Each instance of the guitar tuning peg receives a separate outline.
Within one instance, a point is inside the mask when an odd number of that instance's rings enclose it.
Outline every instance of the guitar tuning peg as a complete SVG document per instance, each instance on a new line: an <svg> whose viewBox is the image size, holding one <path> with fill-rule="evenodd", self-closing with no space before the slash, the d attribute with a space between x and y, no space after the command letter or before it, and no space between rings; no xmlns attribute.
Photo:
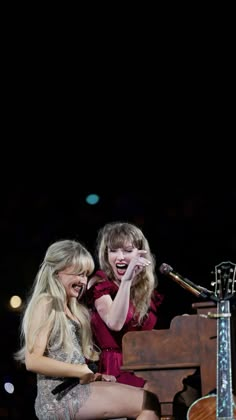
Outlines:
<svg viewBox="0 0 236 420"><path fill-rule="evenodd" d="M211 286L215 286L216 284L215 280L214 282L213 280L211 283Z"/></svg>

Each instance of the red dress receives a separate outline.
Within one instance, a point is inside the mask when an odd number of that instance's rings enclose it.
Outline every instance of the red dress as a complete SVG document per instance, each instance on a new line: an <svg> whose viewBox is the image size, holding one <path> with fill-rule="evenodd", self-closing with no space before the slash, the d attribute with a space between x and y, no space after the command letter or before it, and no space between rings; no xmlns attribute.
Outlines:
<svg viewBox="0 0 236 420"><path fill-rule="evenodd" d="M153 295L148 313L141 325L137 325L137 323L133 318L134 309L132 304L130 303L126 321L121 331L113 331L108 328L101 318L96 309L94 304L95 300L106 294L109 294L113 301L118 291L118 286L113 281L109 280L103 271L100 270L96 272L96 276L100 277L104 281L94 284L87 292L88 304L92 310L91 319L91 324L95 342L101 350L101 353L99 363L99 372L115 376L118 382L127 384L139 387L143 387L145 383L143 379L130 372L125 372L120 370L120 366L122 365L122 338L124 334L130 331L152 330L155 326L158 318L157 311L164 297L155 290L153 291Z"/></svg>

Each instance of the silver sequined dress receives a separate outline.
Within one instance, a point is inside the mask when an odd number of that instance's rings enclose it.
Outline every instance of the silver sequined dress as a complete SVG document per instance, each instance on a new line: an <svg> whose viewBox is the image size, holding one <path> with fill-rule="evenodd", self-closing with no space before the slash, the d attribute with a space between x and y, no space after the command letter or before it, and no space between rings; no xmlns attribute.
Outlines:
<svg viewBox="0 0 236 420"><path fill-rule="evenodd" d="M49 377L38 374L37 377L37 396L35 402L35 411L39 420L72 420L78 412L79 408L84 404L90 395L91 389L89 384L81 385L79 383L71 388L69 388L56 395L53 395L52 390L68 378L61 378ZM53 343L48 351L47 356L58 360L66 362L82 364L86 363L85 359L83 355L79 339L79 331L80 327L79 324L69 319L70 326L72 333L73 341L77 350L75 350L68 361L68 354L64 352L62 348L58 346L58 342Z"/></svg>

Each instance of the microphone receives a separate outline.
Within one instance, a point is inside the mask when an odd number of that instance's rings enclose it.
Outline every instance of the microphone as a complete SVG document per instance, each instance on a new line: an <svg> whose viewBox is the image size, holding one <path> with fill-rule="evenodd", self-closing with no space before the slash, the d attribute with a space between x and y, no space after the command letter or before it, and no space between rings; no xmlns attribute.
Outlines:
<svg viewBox="0 0 236 420"><path fill-rule="evenodd" d="M198 297L206 299L207 298L209 298L213 300L216 300L216 296L215 298L213 292L201 286L195 284L186 278L180 275L179 273L175 272L171 266L165 263L163 263L159 268L159 270L162 274L167 275L170 277L182 287L187 290L189 291Z"/></svg>
<svg viewBox="0 0 236 420"><path fill-rule="evenodd" d="M65 394L67 392L75 386L80 383L80 379L78 378L69 378L65 380L62 383L58 385L51 391L53 395L59 394L61 394L57 396L57 400L61 399ZM93 362L88 364L88 366L95 374L98 371L96 363Z"/></svg>

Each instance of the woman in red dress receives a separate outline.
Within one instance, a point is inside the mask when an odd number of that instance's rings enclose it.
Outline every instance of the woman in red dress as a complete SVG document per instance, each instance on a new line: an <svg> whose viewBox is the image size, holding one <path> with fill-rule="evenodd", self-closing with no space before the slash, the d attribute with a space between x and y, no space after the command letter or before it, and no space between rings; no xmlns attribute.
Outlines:
<svg viewBox="0 0 236 420"><path fill-rule="evenodd" d="M130 372L121 371L122 359L122 339L125 333L132 331L150 330L154 329L158 318L158 309L164 297L157 292L157 279L155 275L155 259L150 250L149 244L142 231L136 226L130 223L114 222L105 225L98 234L97 249L100 268L90 280L88 286L88 303L92 309L91 323L95 341L101 351L99 366L99 371L116 377L117 382L123 383L135 386L149 388L143 379Z"/></svg>

